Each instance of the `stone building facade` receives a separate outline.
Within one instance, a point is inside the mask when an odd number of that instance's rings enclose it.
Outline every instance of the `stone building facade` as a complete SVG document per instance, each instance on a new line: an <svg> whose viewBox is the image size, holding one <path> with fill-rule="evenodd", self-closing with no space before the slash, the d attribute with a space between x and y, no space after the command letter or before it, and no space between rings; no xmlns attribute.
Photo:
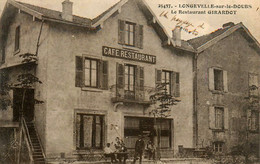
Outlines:
<svg viewBox="0 0 260 164"><path fill-rule="evenodd" d="M174 41L168 35L147 4L141 1L131 0L127 1L122 0L93 20L72 15L72 3L66 0L63 4L63 11L59 12L15 1L8 1L1 19L2 35L1 46L2 58L1 71L6 75L9 83L15 83L18 75L21 71L21 63L20 54L29 53L37 55L38 61L34 65L33 73L41 80L43 84L37 84L28 94L28 100L36 98L45 102L31 106L32 102L28 101L25 109L24 116L27 122L33 122L43 148L47 161L62 157L69 158L77 158L80 153L85 153L89 151L100 152L106 143L113 142L117 136L124 141L129 150L133 148L138 135L145 135L145 140L156 139L154 132L155 124L152 117L149 113L155 106L150 102L149 97L157 83L165 83L167 92L181 100L177 105L171 106L171 115L161 120L162 130L161 145L164 157L171 157L177 153L178 146L193 147L194 143L193 122L193 57L191 52L193 48L187 43L180 40ZM1 111L1 128L18 128L19 114L19 104L21 100L21 89L13 88L9 94L12 99L12 104L5 110Z"/></svg>
<svg viewBox="0 0 260 164"><path fill-rule="evenodd" d="M194 98L196 102L196 120L197 137L196 142L198 147L204 147L209 146L213 148L214 152L221 153L225 153L230 152L232 147L236 146L244 142L250 143L252 148L259 152L259 111L260 61L259 44L256 40L242 23L235 24L231 22L223 25L223 27L210 34L189 40L189 42L196 50L195 65L196 75L194 81L195 90L196 94ZM251 90L252 86L258 86Z"/></svg>

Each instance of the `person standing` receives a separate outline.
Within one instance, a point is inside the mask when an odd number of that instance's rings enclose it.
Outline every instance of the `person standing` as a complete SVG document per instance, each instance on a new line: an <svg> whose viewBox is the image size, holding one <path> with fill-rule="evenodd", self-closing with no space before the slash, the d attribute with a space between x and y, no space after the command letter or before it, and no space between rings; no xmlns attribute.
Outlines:
<svg viewBox="0 0 260 164"><path fill-rule="evenodd" d="M139 137L137 141L136 140L135 148L135 152L134 159L133 163L135 163L137 159L138 156L139 158L139 163L141 164L142 162L142 157L145 146L144 139L143 141L143 136L139 135Z"/></svg>
<svg viewBox="0 0 260 164"><path fill-rule="evenodd" d="M152 141L150 140L147 145L146 147L148 152L148 158L150 161L151 157L154 161L155 159L155 150L156 150L154 145Z"/></svg>

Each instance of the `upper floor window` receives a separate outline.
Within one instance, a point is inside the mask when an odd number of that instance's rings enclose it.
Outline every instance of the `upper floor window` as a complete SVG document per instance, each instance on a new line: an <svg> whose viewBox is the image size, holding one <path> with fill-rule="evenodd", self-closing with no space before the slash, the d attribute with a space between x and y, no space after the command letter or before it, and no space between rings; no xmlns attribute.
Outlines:
<svg viewBox="0 0 260 164"><path fill-rule="evenodd" d="M215 106L216 107L212 106L214 107L209 107L209 128L212 129L221 130L228 129L229 125L229 115L228 108Z"/></svg>
<svg viewBox="0 0 260 164"><path fill-rule="evenodd" d="M144 68L138 65L124 64L117 63L117 68L116 73L117 71L116 81L117 93L117 97L122 98L136 100L140 100L144 98Z"/></svg>
<svg viewBox="0 0 260 164"><path fill-rule="evenodd" d="M215 107L215 125L216 129L224 129L224 108L222 107Z"/></svg>
<svg viewBox="0 0 260 164"><path fill-rule="evenodd" d="M223 70L214 69L214 89L219 91L223 91L224 90L223 79Z"/></svg>
<svg viewBox="0 0 260 164"><path fill-rule="evenodd" d="M17 26L15 32L15 44L14 51L16 51L20 49L20 26Z"/></svg>
<svg viewBox="0 0 260 164"><path fill-rule="evenodd" d="M126 64L125 67L125 90L128 91L134 91L135 81L135 66L133 65Z"/></svg>
<svg viewBox="0 0 260 164"><path fill-rule="evenodd" d="M96 88L107 89L108 87L108 62L102 60L85 57L81 57L77 56L76 59L76 74L75 83L76 87L91 87Z"/></svg>
<svg viewBox="0 0 260 164"><path fill-rule="evenodd" d="M143 46L143 26L141 25L136 24L131 22L120 20L119 19L118 37L118 43L121 44L135 47L142 48Z"/></svg>
<svg viewBox="0 0 260 164"><path fill-rule="evenodd" d="M157 70L157 69L155 70L156 80L155 78L156 85L162 85L166 88L164 88L167 94L171 94L171 95L176 97L180 97L180 74L181 73L167 70Z"/></svg>
<svg viewBox="0 0 260 164"><path fill-rule="evenodd" d="M228 90L227 75L227 71L217 68L209 68L209 89L213 91L223 91L227 92Z"/></svg>
<svg viewBox="0 0 260 164"><path fill-rule="evenodd" d="M85 58L84 69L85 85L85 86L90 87L97 87L98 85L98 60L95 59Z"/></svg>
<svg viewBox="0 0 260 164"><path fill-rule="evenodd" d="M126 26L125 29L126 27L125 32L125 44L127 45L134 46L135 40L135 24L128 22L126 22L125 25Z"/></svg>
<svg viewBox="0 0 260 164"><path fill-rule="evenodd" d="M162 72L162 84L164 84L166 94L167 93L168 94L172 94L171 91L172 81L171 80L172 72L164 70Z"/></svg>

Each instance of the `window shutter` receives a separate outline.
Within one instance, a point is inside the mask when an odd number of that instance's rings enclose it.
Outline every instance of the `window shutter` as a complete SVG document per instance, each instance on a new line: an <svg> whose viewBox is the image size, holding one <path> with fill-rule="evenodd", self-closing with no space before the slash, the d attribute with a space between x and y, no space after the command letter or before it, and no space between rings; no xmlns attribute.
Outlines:
<svg viewBox="0 0 260 164"><path fill-rule="evenodd" d="M139 48L143 48L143 25L139 25Z"/></svg>
<svg viewBox="0 0 260 164"><path fill-rule="evenodd" d="M121 20L119 20L118 29L118 43L121 44L125 44L125 21Z"/></svg>
<svg viewBox="0 0 260 164"><path fill-rule="evenodd" d="M117 73L117 75L116 79L117 77L116 83L117 93L117 97L122 98L124 98L124 84L125 86L124 76L125 72L124 74L125 69L123 64L121 64L117 63L117 71L116 69Z"/></svg>
<svg viewBox="0 0 260 164"><path fill-rule="evenodd" d="M143 67L139 67L139 99L142 100L144 99L144 68Z"/></svg>
<svg viewBox="0 0 260 164"><path fill-rule="evenodd" d="M171 77L171 83L170 81L171 87L171 95L174 96L175 96L176 92L176 72L172 72Z"/></svg>
<svg viewBox="0 0 260 164"><path fill-rule="evenodd" d="M139 78L140 70L140 66L136 66L135 69L135 99L138 100L139 98L140 89L139 86L140 80L139 82L140 76Z"/></svg>
<svg viewBox="0 0 260 164"><path fill-rule="evenodd" d="M75 86L78 87L82 87L83 83L83 58L79 56L76 56L76 71Z"/></svg>
<svg viewBox="0 0 260 164"><path fill-rule="evenodd" d="M209 68L208 76L209 82L209 90L213 91L214 89L214 69L213 68Z"/></svg>
<svg viewBox="0 0 260 164"><path fill-rule="evenodd" d="M155 80L156 86L160 84L161 84L162 80L162 70L155 69Z"/></svg>
<svg viewBox="0 0 260 164"><path fill-rule="evenodd" d="M228 82L227 71L223 71L223 82L224 88L224 92L228 92Z"/></svg>
<svg viewBox="0 0 260 164"><path fill-rule="evenodd" d="M98 86L102 89L108 89L108 61L100 61L99 74L99 79L100 77L99 82L100 85Z"/></svg>
<svg viewBox="0 0 260 164"><path fill-rule="evenodd" d="M180 97L180 73L178 72L176 72L176 80L175 89L176 87L175 92L175 97Z"/></svg>
<svg viewBox="0 0 260 164"><path fill-rule="evenodd" d="M248 109L247 112L247 123L248 127L247 125L249 131L250 130L252 129L251 124L251 113L252 115L251 110L252 109Z"/></svg>
<svg viewBox="0 0 260 164"><path fill-rule="evenodd" d="M224 108L224 129L229 129L229 115L228 108Z"/></svg>
<svg viewBox="0 0 260 164"><path fill-rule="evenodd" d="M76 122L75 133L74 137L75 135L75 139L76 147L79 148L80 146L80 115L77 114L76 117Z"/></svg>
<svg viewBox="0 0 260 164"><path fill-rule="evenodd" d="M135 39L134 37L134 43L135 47L140 47L140 43L139 40L140 42L139 35L139 25L137 24L135 25L134 26L135 30L134 28L134 35Z"/></svg>
<svg viewBox="0 0 260 164"><path fill-rule="evenodd" d="M211 129L215 129L215 108L213 107L209 107L209 128Z"/></svg>

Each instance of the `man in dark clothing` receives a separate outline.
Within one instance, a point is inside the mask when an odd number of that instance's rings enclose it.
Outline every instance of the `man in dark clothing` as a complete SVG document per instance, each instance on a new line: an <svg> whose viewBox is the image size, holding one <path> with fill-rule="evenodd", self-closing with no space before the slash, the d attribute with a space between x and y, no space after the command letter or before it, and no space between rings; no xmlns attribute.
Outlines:
<svg viewBox="0 0 260 164"><path fill-rule="evenodd" d="M139 135L139 139L136 141L135 148L135 152L134 159L133 163L135 163L137 159L138 156L139 158L139 163L141 164L142 162L142 157L145 146L144 139L143 141L143 136Z"/></svg>

